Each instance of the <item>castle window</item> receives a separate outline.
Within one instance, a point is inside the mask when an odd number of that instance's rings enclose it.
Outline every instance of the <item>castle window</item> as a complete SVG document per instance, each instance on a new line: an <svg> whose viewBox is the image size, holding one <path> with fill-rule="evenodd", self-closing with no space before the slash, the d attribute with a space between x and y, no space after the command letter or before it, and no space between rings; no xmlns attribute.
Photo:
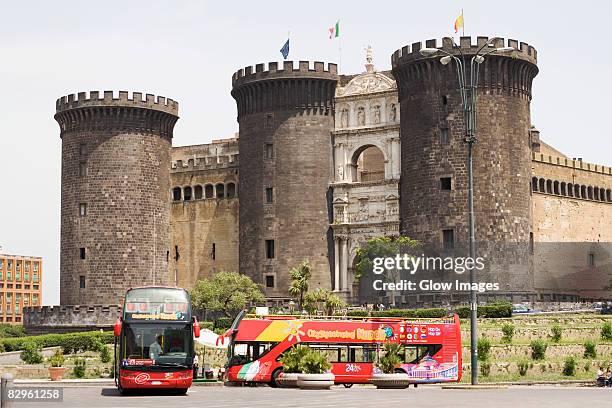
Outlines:
<svg viewBox="0 0 612 408"><path fill-rule="evenodd" d="M594 199L598 201L600 200L599 193L599 189L600 188L596 187L594 189Z"/></svg>
<svg viewBox="0 0 612 408"><path fill-rule="evenodd" d="M265 275L265 284L266 288L274 288L275 286L275 279L274 275Z"/></svg>
<svg viewBox="0 0 612 408"><path fill-rule="evenodd" d="M545 180L542 178L540 178L539 181L539 187L538 191L544 193L545 193Z"/></svg>
<svg viewBox="0 0 612 408"><path fill-rule="evenodd" d="M588 194L588 199L592 200L593 198L593 189L590 185L587 190Z"/></svg>
<svg viewBox="0 0 612 408"><path fill-rule="evenodd" d="M538 190L538 181L536 177L532 177L532 191L537 192Z"/></svg>
<svg viewBox="0 0 612 408"><path fill-rule="evenodd" d="M608 202L612 202L612 190L610 189L609 188L606 192L607 200Z"/></svg>
<svg viewBox="0 0 612 408"><path fill-rule="evenodd" d="M79 255L81 260L85 260L86 258L86 251L84 247L80 247L82 248L79 248Z"/></svg>
<svg viewBox="0 0 612 408"><path fill-rule="evenodd" d="M182 191L180 187L174 187L172 191L172 195L173 201L181 201L182 193Z"/></svg>
<svg viewBox="0 0 612 408"><path fill-rule="evenodd" d="M595 266L595 254L593 253L589 253L588 256L588 266L593 267Z"/></svg>
<svg viewBox="0 0 612 408"><path fill-rule="evenodd" d="M268 113L266 116L266 120L265 124L267 128L269 128L273 127L274 122L274 118L272 113Z"/></svg>
<svg viewBox="0 0 612 408"><path fill-rule="evenodd" d="M265 143L264 146L264 159L273 159L274 157L274 148L272 143Z"/></svg>
<svg viewBox="0 0 612 408"><path fill-rule="evenodd" d="M236 196L236 187L235 183L228 183L227 186L226 197L228 198L232 198Z"/></svg>
<svg viewBox="0 0 612 408"><path fill-rule="evenodd" d="M529 248L530 254L534 254L534 236L533 232L530 232L529 235Z"/></svg>
<svg viewBox="0 0 612 408"><path fill-rule="evenodd" d="M190 186L183 188L184 200L186 201L190 201L192 198L192 189Z"/></svg>
<svg viewBox="0 0 612 408"><path fill-rule="evenodd" d="M216 198L220 199L224 198L225 194L224 193L224 185L221 183L220 183L215 186L216 192Z"/></svg>
<svg viewBox="0 0 612 408"><path fill-rule="evenodd" d="M554 181L553 186L553 193L557 195L559 195L559 183L558 181Z"/></svg>
<svg viewBox="0 0 612 408"><path fill-rule="evenodd" d="M440 143L445 145L450 143L450 134L449 129L445 127L440 129Z"/></svg>
<svg viewBox="0 0 612 408"><path fill-rule="evenodd" d="M214 243L212 243L211 255L211 259L214 260L216 259L216 244Z"/></svg>
<svg viewBox="0 0 612 408"><path fill-rule="evenodd" d="M265 240L265 244L266 256L267 259L274 259L275 257L275 241L273 240Z"/></svg>
<svg viewBox="0 0 612 408"><path fill-rule="evenodd" d="M209 199L214 197L214 189L213 185L209 184L208 183L205 187L205 198L207 198Z"/></svg>
<svg viewBox="0 0 612 408"><path fill-rule="evenodd" d="M80 289L84 289L85 287L85 277L84 275L80 275L79 278L79 287Z"/></svg>
<svg viewBox="0 0 612 408"><path fill-rule="evenodd" d="M453 229L446 229L442 230L442 237L443 249L445 250L449 250L454 249L455 246L454 231Z"/></svg>
<svg viewBox="0 0 612 408"><path fill-rule="evenodd" d="M553 193L552 186L552 181L550 180L546 180L546 193L551 194Z"/></svg>
<svg viewBox="0 0 612 408"><path fill-rule="evenodd" d="M80 162L79 165L79 176L83 177L87 175L87 167L86 162Z"/></svg>
<svg viewBox="0 0 612 408"><path fill-rule="evenodd" d="M444 191L448 191L452 190L452 178L450 177L441 177L440 180L440 189Z"/></svg>
<svg viewBox="0 0 612 408"><path fill-rule="evenodd" d="M580 197L584 199L588 198L587 197L587 190L586 186L582 185L580 187Z"/></svg>
<svg viewBox="0 0 612 408"><path fill-rule="evenodd" d="M566 196L567 195L566 184L565 182L561 182L560 187L560 193L562 196Z"/></svg>
<svg viewBox="0 0 612 408"><path fill-rule="evenodd" d="M273 203L274 200L273 187L268 187L265 189L266 203Z"/></svg>
<svg viewBox="0 0 612 408"><path fill-rule="evenodd" d="M447 105L448 103L448 96L446 95L442 95L442 103L443 105Z"/></svg>
<svg viewBox="0 0 612 408"><path fill-rule="evenodd" d="M198 185L197 184L194 188L194 199L198 200L203 198L203 191L202 186Z"/></svg>
<svg viewBox="0 0 612 408"><path fill-rule="evenodd" d="M581 186L577 185L579 184L574 184L574 196L577 198L581 198Z"/></svg>
<svg viewBox="0 0 612 408"><path fill-rule="evenodd" d="M79 206L79 214L82 218L83 217L87 215L87 204L85 203L80 203Z"/></svg>
<svg viewBox="0 0 612 408"><path fill-rule="evenodd" d="M83 156L84 155L87 153L87 144L85 143L80 143L79 146L79 155Z"/></svg>

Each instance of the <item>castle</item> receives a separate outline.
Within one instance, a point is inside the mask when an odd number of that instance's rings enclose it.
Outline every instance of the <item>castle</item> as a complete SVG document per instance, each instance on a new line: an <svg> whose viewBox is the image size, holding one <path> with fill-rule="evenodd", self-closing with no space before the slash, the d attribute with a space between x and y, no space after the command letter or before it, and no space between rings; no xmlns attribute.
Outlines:
<svg viewBox="0 0 612 408"><path fill-rule="evenodd" d="M364 73L340 76L335 64L284 61L240 69L233 75L231 94L237 103L238 137L192 146L172 147L173 127L178 119L178 103L170 99L126 92L81 93L60 98L56 105L62 140L61 305L115 304L132 285L167 284L191 287L197 280L222 270L237 270L260 282L271 301L287 299L288 270L306 258L313 266L312 286L334 290L350 301L359 302L360 283L354 278L355 250L370 237L405 234L445 253L460 253L468 243L467 210L466 144L455 67L441 64L438 57L421 55L420 49L436 47L452 54L472 56L490 39L462 37L458 49L447 40L410 44L392 53L392 71L376 71L369 54ZM495 38L493 46L514 48L512 55L492 51L480 66L474 163L477 250L495 260L486 277L501 284L500 296L517 301L538 299L554 301L610 297L606 287L612 273L612 168L567 157L542 141L530 118L531 84L537 73L537 51L529 44ZM447 299L433 293L402 295L398 303L408 305L440 304Z"/></svg>

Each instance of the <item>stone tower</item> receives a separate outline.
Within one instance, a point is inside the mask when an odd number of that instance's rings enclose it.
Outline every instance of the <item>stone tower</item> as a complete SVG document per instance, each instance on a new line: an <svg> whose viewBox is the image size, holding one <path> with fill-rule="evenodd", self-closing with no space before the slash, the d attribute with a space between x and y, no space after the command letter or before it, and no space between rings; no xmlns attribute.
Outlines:
<svg viewBox="0 0 612 408"><path fill-rule="evenodd" d="M477 255L485 257L485 270L476 280L499 282L501 291L525 294L534 289L528 249L531 235L531 210L530 189L531 163L529 139L532 79L538 74L536 50L527 44L511 40L496 39L491 42L497 47L512 46L516 51L502 54L494 52L486 56L480 67L478 90L476 128L477 141L474 147L474 174L475 232ZM464 138L464 123L455 62L444 65L440 62L441 53L427 57L420 55L421 43L414 43L395 52L392 56L393 73L397 81L402 118L400 130L402 175L400 185L400 212L402 233L437 248L446 247L449 253L465 251L468 245L467 148ZM489 39L480 36L473 45L470 37L461 37L459 48L454 48L450 39L443 39L441 46L434 40L427 40L423 47L441 49L466 60L468 79L470 59ZM486 45L481 53L493 50Z"/></svg>
<svg viewBox="0 0 612 408"><path fill-rule="evenodd" d="M333 243L329 225L330 198L328 187L332 177L331 160L331 132L333 128L333 99L338 78L336 65L318 62L311 68L307 61L300 61L297 70L291 61L286 61L281 69L275 62L269 63L267 70L260 64L237 71L233 76L232 95L236 101L240 135L239 139L240 159L239 170L240 200L239 221L240 225L239 246L240 271L263 284L268 296L286 296L289 282L288 271L306 258L313 266L312 287L332 288L328 249Z"/></svg>
<svg viewBox="0 0 612 408"><path fill-rule="evenodd" d="M123 296L126 289L132 286L168 283L167 265L169 234L169 192L170 152L173 128L178 118L178 102L149 94L143 99L141 93L134 92L130 99L127 92L119 92L119 98L114 98L112 91L104 92L103 97L92 91L89 96L84 92L65 96L57 100L55 118L60 126L62 145L60 280L60 304L65 305L117 304Z"/></svg>

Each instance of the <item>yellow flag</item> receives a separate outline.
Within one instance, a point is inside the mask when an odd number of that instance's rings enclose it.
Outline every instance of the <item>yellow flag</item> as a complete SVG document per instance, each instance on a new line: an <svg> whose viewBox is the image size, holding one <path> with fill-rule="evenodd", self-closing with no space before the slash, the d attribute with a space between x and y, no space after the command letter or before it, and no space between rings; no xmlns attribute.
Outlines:
<svg viewBox="0 0 612 408"><path fill-rule="evenodd" d="M462 12L457 18L454 24L455 33L457 33L459 29L464 27L463 10Z"/></svg>

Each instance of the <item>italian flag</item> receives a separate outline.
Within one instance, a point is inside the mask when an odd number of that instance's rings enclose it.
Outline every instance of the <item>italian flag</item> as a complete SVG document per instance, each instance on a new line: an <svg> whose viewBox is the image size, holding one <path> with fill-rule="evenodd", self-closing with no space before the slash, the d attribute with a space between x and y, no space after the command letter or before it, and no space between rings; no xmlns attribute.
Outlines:
<svg viewBox="0 0 612 408"><path fill-rule="evenodd" d="M331 39L339 37L339 32L340 34L339 27L339 20L338 20L335 25L329 28L329 39Z"/></svg>

